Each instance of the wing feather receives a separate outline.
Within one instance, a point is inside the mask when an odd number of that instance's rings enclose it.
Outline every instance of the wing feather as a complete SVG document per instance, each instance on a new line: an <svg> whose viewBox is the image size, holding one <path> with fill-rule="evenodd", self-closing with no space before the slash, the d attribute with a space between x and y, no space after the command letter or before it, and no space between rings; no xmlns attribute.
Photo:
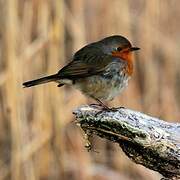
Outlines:
<svg viewBox="0 0 180 180"><path fill-rule="evenodd" d="M95 75L105 70L108 65L112 60L110 56L100 56L94 55L93 57L92 55L90 59L88 55L88 59L86 58L85 58L81 60L76 59L76 60L71 61L68 65L61 69L58 73L60 77L61 78L74 79L83 77L87 77L93 75Z"/></svg>

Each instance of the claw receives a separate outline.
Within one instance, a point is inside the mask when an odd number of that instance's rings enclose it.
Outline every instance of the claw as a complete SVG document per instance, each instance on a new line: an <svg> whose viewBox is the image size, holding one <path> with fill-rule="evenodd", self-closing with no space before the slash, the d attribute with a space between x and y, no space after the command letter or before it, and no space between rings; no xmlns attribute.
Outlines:
<svg viewBox="0 0 180 180"><path fill-rule="evenodd" d="M96 98L93 98L99 103L97 104L90 104L90 106L99 107L97 108L101 107L101 110L94 115L96 116L102 112L104 111L109 112L113 112L117 111L121 108L125 108L123 107L116 107L118 108L113 107L109 107L103 103L103 102Z"/></svg>
<svg viewBox="0 0 180 180"><path fill-rule="evenodd" d="M122 108L122 109L126 108L122 106L120 107L116 107L118 108L114 107L110 108L110 111L115 111L113 112L117 111Z"/></svg>

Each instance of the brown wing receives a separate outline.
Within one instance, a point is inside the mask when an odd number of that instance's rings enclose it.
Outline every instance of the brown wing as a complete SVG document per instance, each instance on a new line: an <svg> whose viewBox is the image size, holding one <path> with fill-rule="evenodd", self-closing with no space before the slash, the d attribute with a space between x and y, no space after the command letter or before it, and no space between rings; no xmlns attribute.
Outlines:
<svg viewBox="0 0 180 180"><path fill-rule="evenodd" d="M95 75L105 70L108 65L112 60L112 56L104 55L90 55L92 56L87 56L83 58L81 57L82 60L74 59L76 60L71 61L68 65L61 69L58 73L60 78L74 79L91 76L91 75Z"/></svg>

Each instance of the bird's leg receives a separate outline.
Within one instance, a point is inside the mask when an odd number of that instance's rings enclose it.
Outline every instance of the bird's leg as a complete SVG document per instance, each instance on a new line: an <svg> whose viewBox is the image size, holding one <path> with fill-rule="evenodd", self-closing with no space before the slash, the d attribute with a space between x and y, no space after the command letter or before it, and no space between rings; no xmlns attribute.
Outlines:
<svg viewBox="0 0 180 180"><path fill-rule="evenodd" d="M109 107L102 102L102 101L97 98L91 97L99 103L97 104L90 104L90 106L99 107L101 107L101 111L100 112L104 111L102 110L109 111L114 111L114 112L119 110L120 109L125 107L116 107L118 108L114 107Z"/></svg>
<svg viewBox="0 0 180 180"><path fill-rule="evenodd" d="M102 101L98 99L93 97L93 99L94 99L99 103L97 104L91 104L91 106L95 106L98 107L96 106L102 107L101 111L105 110L108 111L117 111L121 108L125 108L123 107L116 107L118 108L114 107L109 107L102 102Z"/></svg>
<svg viewBox="0 0 180 180"><path fill-rule="evenodd" d="M122 108L122 109L126 108L122 106L115 108L117 107L110 107L106 106L103 102L98 99L95 98L95 99L99 104L99 105L103 107L103 110L114 111L116 111Z"/></svg>
<svg viewBox="0 0 180 180"><path fill-rule="evenodd" d="M96 106L101 107L102 112L104 110L111 111L111 108L110 108L101 101L98 99L93 97L93 99L97 101L99 103L97 104L91 104L91 106L93 106L98 107Z"/></svg>
<svg viewBox="0 0 180 180"><path fill-rule="evenodd" d="M110 108L101 101L99 99L95 98L96 101L98 102L99 106L103 107L103 110L110 110Z"/></svg>

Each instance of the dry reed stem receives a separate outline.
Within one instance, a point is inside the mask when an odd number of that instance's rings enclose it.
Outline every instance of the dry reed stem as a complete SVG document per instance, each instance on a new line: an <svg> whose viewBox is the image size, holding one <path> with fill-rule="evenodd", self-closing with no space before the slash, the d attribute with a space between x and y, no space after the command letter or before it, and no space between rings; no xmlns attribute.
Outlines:
<svg viewBox="0 0 180 180"><path fill-rule="evenodd" d="M21 87L22 82L29 79L56 72L65 64L70 61L73 53L87 43L112 34L121 34L128 37L133 44L141 47L141 51L136 57L134 75L128 87L123 94L110 103L113 106L123 105L134 109L143 110L156 116L160 116L164 119L179 119L180 115L179 107L180 103L179 95L180 89L179 74L179 17L179 2L173 0L170 2L166 0L162 1L158 1L154 0L150 2L146 1L136 0L121 1L117 0L104 2L104 0L73 0L69 1L57 0L50 1L48 0L9 0L0 2L0 114L0 156L2 164L2 169L0 169L0 178L15 179L40 179L44 178L57 179L61 178L67 180L70 175L76 179L93 179L100 174L90 171L89 168L96 167L96 163L112 169L117 173L124 173L131 177L139 179L158 179L158 176L132 164L111 144L94 139L97 147L101 148L101 154L82 152L83 144L76 129L69 126L68 123L71 122L73 117L71 113L72 109L79 105L87 102L86 98L77 91L68 87L58 88L53 84L42 86L35 88L26 90ZM82 163L86 170L82 171L80 167ZM73 134L74 140L69 139ZM73 161L74 166L71 166L71 161ZM7 153L4 157L4 151ZM150 106L153 102L154 106Z"/></svg>

